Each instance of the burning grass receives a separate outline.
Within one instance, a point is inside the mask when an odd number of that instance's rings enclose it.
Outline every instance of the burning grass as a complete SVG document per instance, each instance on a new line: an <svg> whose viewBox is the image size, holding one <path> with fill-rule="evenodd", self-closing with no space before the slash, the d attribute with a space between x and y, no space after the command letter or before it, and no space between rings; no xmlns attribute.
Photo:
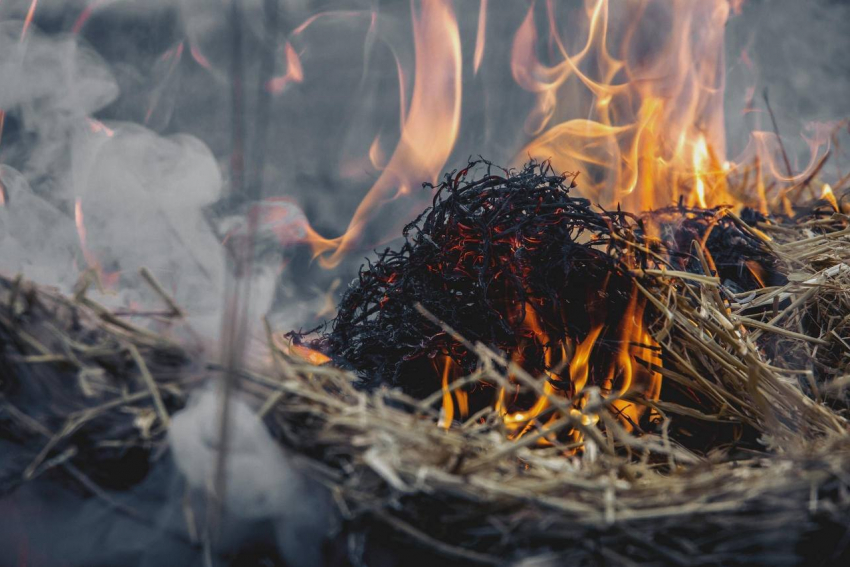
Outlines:
<svg viewBox="0 0 850 567"><path fill-rule="evenodd" d="M530 564L798 564L807 559L842 565L848 558L850 446L846 422L850 376L850 218L822 207L794 220L747 216L747 223L728 209L701 210L676 207L641 216L597 209L570 194L568 179L540 165L509 173L485 165L485 176L474 180L454 173L440 186L433 208L409 228L407 245L367 267L344 300L333 329L312 348L322 348L351 370L313 365L292 354L283 336L269 333L272 362L264 372L243 372L241 382L278 440L310 460L339 505L352 561L369 545L410 546L456 562L503 563L521 559ZM98 496L106 480L97 476L117 457L91 448L141 446L147 459L162 442L169 418L195 380L184 350L163 337L132 325L80 294L71 300L22 281L3 281L0 290L3 376L2 433L34 448L32 460L21 464L13 482L62 469ZM37 397L59 382L68 406L38 406ZM596 344L579 370L574 362L593 333ZM498 403L500 389L514 393L510 406ZM626 365L633 367L629 386L619 369Z"/></svg>

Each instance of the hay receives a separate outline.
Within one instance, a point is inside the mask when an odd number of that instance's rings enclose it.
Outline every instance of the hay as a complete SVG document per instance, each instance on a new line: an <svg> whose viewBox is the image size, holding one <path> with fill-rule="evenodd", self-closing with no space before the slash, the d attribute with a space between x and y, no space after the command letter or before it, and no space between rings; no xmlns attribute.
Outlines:
<svg viewBox="0 0 850 567"><path fill-rule="evenodd" d="M724 302L717 282L684 274L645 273L653 287L641 289L665 316L652 330L664 353L663 378L702 395L703 411L660 401L654 406L665 417L661 433L636 437L623 431L603 410L604 433L586 427L584 458L564 458L560 448L534 447L539 432L513 442L504 433L499 415L485 411L446 431L437 427L436 396L419 402L386 388L368 392L353 388L355 378L328 368L314 369L310 375L283 383L285 393L271 414L289 443L342 473L335 490L351 521L382 521L399 535L458 559L492 564L521 560L526 564L798 564L805 561L841 565L848 559L850 518L850 443L844 417L850 355L850 278L847 218L839 215L794 226L798 236L791 239L788 227L760 227L787 237L768 240L728 212L728 217L769 245L786 269L787 284L736 295ZM761 450L718 449L706 455L687 449L666 434L680 418L752 428ZM483 362L480 378L503 367L506 362L482 344L470 345ZM597 396L584 410L588 414L613 401ZM565 419L552 427L582 427L580 420ZM525 386L540 389L541 380L531 380Z"/></svg>
<svg viewBox="0 0 850 567"><path fill-rule="evenodd" d="M631 435L604 409L615 400L589 388L585 414L598 414L605 428L594 428L569 412L546 431L576 427L583 431L583 456L564 456L563 446L536 446L543 429L511 442L498 413L488 408L446 430L438 426L440 392L420 400L386 387L362 389L358 375L329 366L314 366L290 355L284 340L269 333L273 360L264 372L241 372L240 388L252 395L275 436L310 460L333 495L343 517L351 562L357 564L358 551L377 538L390 547L418 548L453 563L668 565L800 564L805 561L839 565L850 559L850 442L845 421L850 380L850 218L836 214L776 224L757 218L748 225L728 210L716 213L770 250L786 283L753 291L731 292L707 269L703 275L654 267L638 271L640 290L660 315L650 328L662 351L664 381L699 397L699 405L633 400L652 405L661 418L659 430ZM38 475L68 473L101 498L100 487L114 485L130 454L136 463L150 459L163 444L169 415L182 406L187 391L217 366L192 362L193 355L165 336L133 325L80 293L70 299L21 280L0 280L0 325L2 388L0 434L32 450L26 462L11 463L0 487L5 491ZM471 342L420 306L419 314L465 345L481 361L472 379L503 380L508 361L481 342ZM732 440L703 453L672 433L681 422L732 430ZM542 381L513 368L525 389L543 396ZM164 299L167 309L153 319L179 317L179 310ZM736 435L751 435L756 443L735 443ZM564 398L552 396L553 407L564 407ZM119 486L138 479L120 478Z"/></svg>

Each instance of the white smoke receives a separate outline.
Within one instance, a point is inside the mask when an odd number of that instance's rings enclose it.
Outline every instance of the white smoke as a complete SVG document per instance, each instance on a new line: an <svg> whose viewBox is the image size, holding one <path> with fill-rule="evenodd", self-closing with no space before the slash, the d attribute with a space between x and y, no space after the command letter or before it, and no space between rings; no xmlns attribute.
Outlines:
<svg viewBox="0 0 850 567"><path fill-rule="evenodd" d="M25 274L29 278L42 284L66 288L73 285L78 248L73 223L70 223L67 216L50 203L33 193L23 176L15 170L6 166L0 166L0 181L5 189L6 206L0 207L0 257L2 261L1 271Z"/></svg>
<svg viewBox="0 0 850 567"><path fill-rule="evenodd" d="M270 520L274 522L280 552L290 566L322 565L322 546L331 531L333 519L329 495L272 437L247 402L235 395L229 399L229 434L225 470L226 482L224 508L230 516L247 520ZM218 424L220 399L213 387L197 392L183 411L174 415L169 434L171 450L177 464L191 488L197 491L207 491L212 485L216 471L219 449Z"/></svg>
<svg viewBox="0 0 850 567"><path fill-rule="evenodd" d="M106 63L79 36L65 35L46 36L32 26L22 41L20 21L0 22L0 108L19 119L18 136L23 148L11 148L26 153L22 172L4 165L0 179L6 188L6 204L0 210L0 249L3 253L0 268L7 276L19 272L44 284L54 284L69 292L82 271L94 262L102 273L118 274L119 284L100 300L108 304L156 309L158 299L137 275L141 267L147 268L188 314L196 329L212 341L217 332L223 294L224 250L205 218L203 209L221 197L223 182L218 162L207 146L190 135L163 136L135 123L101 123L91 116L117 98L118 87ZM259 268L263 276L253 287L251 320L257 322L271 303L276 272ZM78 233L77 221L84 226L85 235Z"/></svg>
<svg viewBox="0 0 850 567"><path fill-rule="evenodd" d="M809 155L803 135L812 136L812 124L837 121L850 118L850 62L846 56L850 48L850 36L845 32L850 18L850 4L839 0L745 0L741 14L731 18L727 27L727 57L728 75L726 100L728 138L732 147L742 148L751 129L772 131L773 127L766 113L763 92L767 90L786 148L791 155L792 162L805 163ZM754 97L753 104L757 112L744 112L748 92ZM833 159L833 164L848 159L846 155Z"/></svg>

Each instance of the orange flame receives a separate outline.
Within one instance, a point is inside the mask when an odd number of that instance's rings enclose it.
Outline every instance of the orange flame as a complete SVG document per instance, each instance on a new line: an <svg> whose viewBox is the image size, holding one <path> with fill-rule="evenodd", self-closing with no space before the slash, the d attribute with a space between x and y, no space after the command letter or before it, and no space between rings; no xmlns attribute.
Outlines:
<svg viewBox="0 0 850 567"><path fill-rule="evenodd" d="M97 9L115 0L91 0L81 12L72 27L72 34L79 34Z"/></svg>
<svg viewBox="0 0 850 567"><path fill-rule="evenodd" d="M451 389L449 385L453 379L457 378L458 366L450 356L442 356L437 359L436 363L437 367L442 366L441 370L442 408L438 425L446 430L450 428L454 419L456 406L461 418L466 418L469 414L469 404L468 395L466 391L460 388Z"/></svg>
<svg viewBox="0 0 850 567"><path fill-rule="evenodd" d="M514 38L511 64L515 80L521 87L537 95L537 103L526 123L527 131L538 136L519 153L517 160L550 158L558 170L588 172L579 190L607 207L620 204L633 210L644 210L677 202L680 196L693 205L712 206L729 202L726 162L723 105L724 73L724 27L730 12L728 0L650 0L616 5L627 10L622 29L617 28L619 59L610 52L609 0L594 0L586 8L586 37L578 50L570 54L555 27L555 2L547 3L550 27L558 61L552 65L543 64L536 55L537 33L532 5ZM559 115L566 119L552 124Z"/></svg>
<svg viewBox="0 0 850 567"><path fill-rule="evenodd" d="M450 429L454 416L454 406L449 388L449 378L451 373L452 363L451 357L447 356L443 358L442 383L442 390L443 394L442 403L442 412L438 425L446 429Z"/></svg>
<svg viewBox="0 0 850 567"><path fill-rule="evenodd" d="M609 375L608 388L617 387L618 398L611 404L624 427L630 432L638 422L645 411L645 406L621 398L632 392L641 392L648 400L657 400L660 394L661 376L656 371L639 367L635 360L638 356L653 366L661 366L657 343L643 324L643 315L645 307L645 300L638 300L637 288L632 293L631 299L621 323L621 342L616 362ZM620 384L614 383L617 377Z"/></svg>
<svg viewBox="0 0 850 567"><path fill-rule="evenodd" d="M753 277L761 288L766 287L766 278L767 274L765 269L756 261L752 260L745 261L745 265L748 269Z"/></svg>
<svg viewBox="0 0 850 567"><path fill-rule="evenodd" d="M303 68L298 54L293 47L290 42L287 41L284 48L286 64L286 73L282 76L271 79L267 85L267 89L273 94L279 94L283 92L290 83L303 83L304 77Z"/></svg>
<svg viewBox="0 0 850 567"><path fill-rule="evenodd" d="M200 50L198 46L193 43L190 46L190 53L195 62L205 69L212 70L212 65L209 61Z"/></svg>
<svg viewBox="0 0 850 567"><path fill-rule="evenodd" d="M374 138L368 153L370 162L373 168L377 170L382 170L385 166L386 157L381 146L380 134Z"/></svg>
<svg viewBox="0 0 850 567"><path fill-rule="evenodd" d="M551 398L556 396L567 400L568 392L556 389L554 383L564 381L557 374L557 367L561 367L568 361L572 398L570 414L586 426L599 422L599 415L582 413L588 399L582 394L586 389L592 375L596 377L594 383L600 386L603 396L615 398L610 401L611 410L627 430L632 430L646 412L646 406L631 399L637 397L652 401L659 399L661 386L661 376L657 369L661 367L660 348L643 322L646 301L639 298L635 287L616 331L618 347L612 359L604 356L594 358L594 350L604 331L604 324L595 323L571 353L565 341L553 343L531 305L526 303L526 317L520 325L520 333L531 332L534 343L543 348L545 363L545 379L541 394L529 408L518 411L509 411L508 393L505 387L499 388L493 408L501 417L512 439L518 439L537 426L545 433L548 426L562 417L561 409L553 413L540 424L537 420L552 408ZM448 395L448 375L443 371L443 417L452 415L451 399ZM512 361L523 368L522 344L512 356ZM583 437L579 429L571 432L572 442L580 443ZM538 442L547 446L554 441L547 435L543 435Z"/></svg>
<svg viewBox="0 0 850 567"><path fill-rule="evenodd" d="M326 355L318 351L299 344L289 343L289 353L294 356L314 365L320 365L329 362L331 359Z"/></svg>
<svg viewBox="0 0 850 567"><path fill-rule="evenodd" d="M379 178L358 207L344 235L332 239L324 238L311 229L309 239L321 265L328 268L336 266L357 242L368 221L388 202L410 192L424 180L435 180L443 168L455 144L460 124L461 94L461 49L458 25L449 0L435 0L421 4L420 14L413 13L413 36L415 48L415 77L409 109L406 114L399 143Z"/></svg>
<svg viewBox="0 0 850 567"><path fill-rule="evenodd" d="M569 367L570 369L570 376L573 382L573 387L576 394L583 390L587 382L589 375L590 365L589 367L590 356L597 339L602 330L602 325L597 325L591 329L587 336L578 346Z"/></svg>
<svg viewBox="0 0 850 567"><path fill-rule="evenodd" d="M477 74L483 58L485 46L487 18L488 0L480 0L478 24L473 61L473 73Z"/></svg>
<svg viewBox="0 0 850 567"><path fill-rule="evenodd" d="M24 21L20 37L20 41L23 42L31 26L38 3L38 0L32 0Z"/></svg>

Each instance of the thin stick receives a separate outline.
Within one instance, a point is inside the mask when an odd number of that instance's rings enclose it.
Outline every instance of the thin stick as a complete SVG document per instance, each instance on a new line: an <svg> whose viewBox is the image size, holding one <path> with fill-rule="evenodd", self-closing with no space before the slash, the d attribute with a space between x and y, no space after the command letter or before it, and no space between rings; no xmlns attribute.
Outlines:
<svg viewBox="0 0 850 567"><path fill-rule="evenodd" d="M176 317L183 317L183 312L170 295L166 292L158 281L146 267L142 267L139 271L140 275L166 304L175 318Z"/></svg>
<svg viewBox="0 0 850 567"><path fill-rule="evenodd" d="M170 418L159 391L158 387L145 362L135 345L132 344L127 347L130 354L136 364L145 383L151 394L155 408L164 427L166 428L170 427Z"/></svg>
<svg viewBox="0 0 850 567"><path fill-rule="evenodd" d="M793 178L793 172L788 155L784 146L780 133L777 121L769 101L768 91L766 88L763 92L763 96L772 124L775 133L779 144L789 178Z"/></svg>

